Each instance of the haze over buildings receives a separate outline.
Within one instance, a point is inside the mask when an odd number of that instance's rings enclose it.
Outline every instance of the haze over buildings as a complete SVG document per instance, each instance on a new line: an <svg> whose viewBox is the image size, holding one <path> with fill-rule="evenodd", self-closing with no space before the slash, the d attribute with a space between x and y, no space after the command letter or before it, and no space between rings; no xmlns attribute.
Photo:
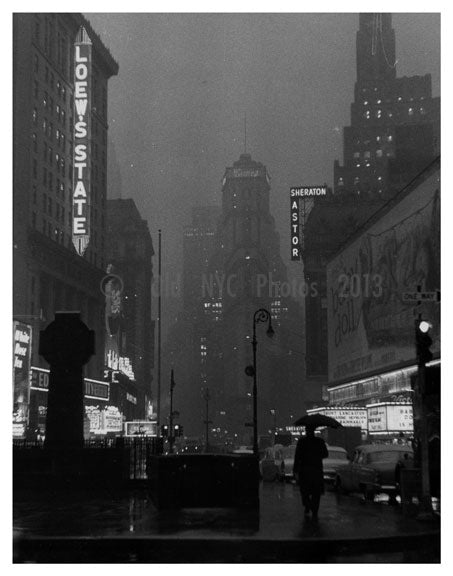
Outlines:
<svg viewBox="0 0 453 576"><path fill-rule="evenodd" d="M343 156L342 128L350 123L350 105L354 95L356 43L359 14L302 14L91 14L87 16L120 63L122 74L111 82L110 131L120 166L124 189L134 191L134 199L143 217L148 220L153 236L160 227L163 231L163 272L173 278L182 271L182 236L174 232L190 222L192 206L220 204L222 175L225 165L231 165L244 149L244 114L247 113L247 148L254 158L265 164L272 178L271 209L281 236L281 251L285 261L289 259L288 190L294 185L333 183L333 161ZM405 76L432 74L433 95L439 95L439 14L394 14L398 75ZM289 274L301 274L300 263L288 264ZM164 332L174 317L170 307L164 319Z"/></svg>

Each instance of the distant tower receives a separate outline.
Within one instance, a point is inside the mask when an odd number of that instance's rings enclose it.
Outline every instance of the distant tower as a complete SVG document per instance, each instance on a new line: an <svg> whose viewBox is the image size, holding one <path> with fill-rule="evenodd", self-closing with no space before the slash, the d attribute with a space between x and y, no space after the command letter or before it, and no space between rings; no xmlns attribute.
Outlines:
<svg viewBox="0 0 453 576"><path fill-rule="evenodd" d="M252 354L251 341L254 311L262 307L267 308L271 313L277 337L271 342L264 333L259 334L258 366L260 391L258 397L260 417L259 432L265 434L272 425L271 409L276 409L282 418L289 422L289 412L295 401L301 406L300 396L302 388L302 368L293 366L288 359L290 347L287 329L292 321L299 325L292 327L293 332L300 332L296 345L301 346L303 325L301 312L287 294L283 297L281 290L282 284L287 285L287 273L280 254L280 243L274 220L269 208L270 178L264 165L253 160L250 154L241 154L239 160L226 169L222 184L222 211L217 232L218 252L211 261L210 270L224 280L218 292L222 306L221 345L222 354L212 366L209 387L213 394L212 403L214 416L217 422L223 422L227 431L235 430L240 436L244 435L244 423L251 420L251 379L243 371L251 361Z"/></svg>
<svg viewBox="0 0 453 576"><path fill-rule="evenodd" d="M368 13L359 15L359 28L356 38L357 60L357 79L354 92L355 96L351 108L351 125L344 128L343 166L336 160L334 166L334 193L345 193L364 197L385 198L393 195L440 153L440 100L431 96L431 75L396 78L395 34L391 24L391 14Z"/></svg>
<svg viewBox="0 0 453 576"><path fill-rule="evenodd" d="M391 81L396 78L395 45L395 33L392 27L391 14L366 13L359 16L359 30L356 37L357 67L357 82L361 85L368 83Z"/></svg>

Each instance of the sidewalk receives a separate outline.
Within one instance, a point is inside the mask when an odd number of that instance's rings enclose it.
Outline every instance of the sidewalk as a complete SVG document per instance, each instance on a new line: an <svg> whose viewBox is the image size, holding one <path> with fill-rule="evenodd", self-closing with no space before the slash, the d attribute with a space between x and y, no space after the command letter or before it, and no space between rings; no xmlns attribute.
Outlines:
<svg viewBox="0 0 453 576"><path fill-rule="evenodd" d="M295 486L263 483L261 489L259 512L218 509L187 509L180 511L157 511L145 491L88 494L80 492L54 494L20 491L15 494L14 507L15 561L56 562L198 562L439 562L439 521L422 522L403 517L400 508L377 503L363 503L358 498L326 492L322 500L318 524L303 518L299 492Z"/></svg>

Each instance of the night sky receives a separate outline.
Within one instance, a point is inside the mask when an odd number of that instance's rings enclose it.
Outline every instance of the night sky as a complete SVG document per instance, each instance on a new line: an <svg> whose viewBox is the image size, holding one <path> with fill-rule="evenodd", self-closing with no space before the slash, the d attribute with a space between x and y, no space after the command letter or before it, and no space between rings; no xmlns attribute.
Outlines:
<svg viewBox="0 0 453 576"><path fill-rule="evenodd" d="M191 206L220 203L222 178L226 166L231 166L244 150L244 113L247 117L247 152L266 165L271 176L271 207L281 239L281 252L286 262L289 255L289 187L294 185L333 184L333 161L342 158L342 127L350 123L350 110L356 77L355 40L358 23L358 14L85 14L119 65L119 75L109 82L109 131L112 150L120 169L122 197L134 199L142 215L148 222L157 253L157 229L162 227L164 276L173 278L181 270L183 225L189 223ZM397 76L432 73L434 95L440 95L440 15L425 14L396 14L392 18L397 40ZM118 197L120 180L117 175L109 184L109 197ZM167 325L171 316L164 308L163 321Z"/></svg>

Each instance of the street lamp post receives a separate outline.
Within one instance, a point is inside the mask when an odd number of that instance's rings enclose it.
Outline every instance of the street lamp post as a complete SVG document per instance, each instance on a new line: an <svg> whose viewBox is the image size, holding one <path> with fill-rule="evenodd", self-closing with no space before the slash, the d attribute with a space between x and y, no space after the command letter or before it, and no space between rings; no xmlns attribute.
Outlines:
<svg viewBox="0 0 453 576"><path fill-rule="evenodd" d="M174 431L174 426L173 419L174 415L173 408L173 393L175 385L174 376L174 372L172 368L171 371L170 395L170 404L169 427L169 451L172 455L173 451L174 441L175 440Z"/></svg>
<svg viewBox="0 0 453 576"><path fill-rule="evenodd" d="M209 426L212 422L209 418L209 401L211 397L210 395L209 388L206 388L204 395L204 397L206 404L206 418L204 422L206 427L205 430L205 452L209 452Z"/></svg>
<svg viewBox="0 0 453 576"><path fill-rule="evenodd" d="M257 368L256 353L257 349L256 330L256 324L259 322L268 322L268 328L266 333L270 337L274 336L274 331L272 327L271 316L268 310L262 308L255 311L253 318L253 336L252 340L253 356L253 392L252 390L253 398L253 452L255 456L258 456L258 436L257 413Z"/></svg>

